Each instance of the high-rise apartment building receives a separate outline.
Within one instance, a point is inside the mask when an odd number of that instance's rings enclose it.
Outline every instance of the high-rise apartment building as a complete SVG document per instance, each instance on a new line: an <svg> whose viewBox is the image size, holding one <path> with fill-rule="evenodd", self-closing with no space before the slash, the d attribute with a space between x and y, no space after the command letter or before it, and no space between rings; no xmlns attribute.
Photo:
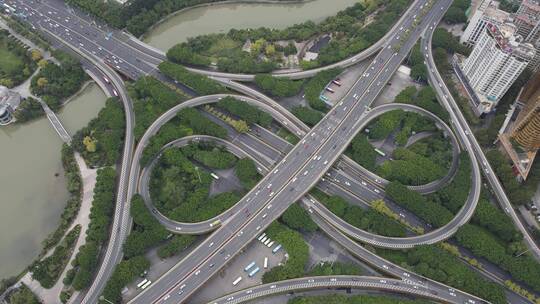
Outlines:
<svg viewBox="0 0 540 304"><path fill-rule="evenodd" d="M461 68L462 73L465 77L461 80L467 83L464 86L472 88L474 95L473 100L478 100L478 104L474 105L478 115L492 111L500 99L535 55L535 48L529 43L522 43L520 36L514 36L515 28L512 24L504 24L499 26L488 23L480 35L469 57L463 61Z"/></svg>

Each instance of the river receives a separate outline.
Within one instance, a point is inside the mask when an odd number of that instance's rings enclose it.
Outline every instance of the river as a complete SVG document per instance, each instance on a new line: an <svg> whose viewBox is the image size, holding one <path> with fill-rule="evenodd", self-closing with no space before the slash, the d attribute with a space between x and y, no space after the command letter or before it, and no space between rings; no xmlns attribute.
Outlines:
<svg viewBox="0 0 540 304"><path fill-rule="evenodd" d="M32 261L41 250L41 241L57 227L60 215L68 197L63 172L60 153L62 142L50 125L47 119L43 117L30 123L0 127L0 171L0 215L0 278L17 274ZM60 111L59 116L69 133L73 134L79 129L87 124L89 120L97 116L98 111L104 106L106 97L97 85L92 83Z"/></svg>
<svg viewBox="0 0 540 304"><path fill-rule="evenodd" d="M291 25L304 22L310 20L318 22L354 4L360 0L314 0L309 2L284 4L242 3L226 3L194 8L183 11L169 18L149 31L145 36L145 42L157 48L165 51L176 44L187 40L187 38L209 33L224 33L234 28L239 29L265 27L281 29Z"/></svg>

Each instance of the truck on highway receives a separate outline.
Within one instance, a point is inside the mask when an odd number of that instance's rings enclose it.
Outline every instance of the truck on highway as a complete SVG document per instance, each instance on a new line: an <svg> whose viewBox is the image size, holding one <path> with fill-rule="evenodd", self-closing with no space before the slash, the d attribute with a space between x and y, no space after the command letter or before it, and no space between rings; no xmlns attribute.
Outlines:
<svg viewBox="0 0 540 304"><path fill-rule="evenodd" d="M214 227L215 226L220 225L221 221L220 223L220 220L217 220L215 221L211 223L210 222L210 227Z"/></svg>
<svg viewBox="0 0 540 304"><path fill-rule="evenodd" d="M261 268L257 267L251 271L248 275L249 277L253 277L256 273L260 271L260 269Z"/></svg>
<svg viewBox="0 0 540 304"><path fill-rule="evenodd" d="M256 265L255 261L253 261L247 265L244 269L245 272L247 272Z"/></svg>

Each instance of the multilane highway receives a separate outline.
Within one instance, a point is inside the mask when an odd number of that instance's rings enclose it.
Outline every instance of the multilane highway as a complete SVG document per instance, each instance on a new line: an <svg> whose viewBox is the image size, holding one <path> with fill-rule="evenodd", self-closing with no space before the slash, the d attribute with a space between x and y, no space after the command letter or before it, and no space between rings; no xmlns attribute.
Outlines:
<svg viewBox="0 0 540 304"><path fill-rule="evenodd" d="M244 213L236 214L218 230L211 235L187 257L143 293L134 299L131 303L172 302L183 302L224 265L226 254L234 255L283 212L292 203L299 199L317 182L344 150L356 133L368 107L378 94L410 50L422 32L428 25L430 17L437 16L441 17L450 2L442 0L430 8L426 7L427 19L421 11L425 3L417 3L413 10L419 16L408 16L400 25L400 30L392 35L370 66L367 73L362 76L348 95L333 108L275 168L273 172L268 175L251 191L243 199L249 202L251 216L246 218Z"/></svg>
<svg viewBox="0 0 540 304"><path fill-rule="evenodd" d="M469 196L462 209L449 224L434 231L421 236L406 238L394 238L376 235L362 230L349 224L330 211L322 204L313 200L310 207L325 218L329 222L355 239L380 247L389 248L408 248L421 244L432 244L445 239L452 235L463 223L467 222L475 207L480 190L480 183L472 183L476 187L471 190ZM196 223L182 223L170 220L156 210L151 203L148 186L151 165L143 170L139 190L154 215L165 227L174 232L191 233L199 234L217 228L209 225L218 220L225 222L235 213L246 208L245 204L238 203L225 212L207 221ZM367 184L345 174L340 170L331 169L318 185L330 194L337 194L346 198L351 197L355 200L365 200L370 201L384 198L379 191L372 193L362 184ZM241 134L232 134L238 147L224 144L235 152L242 148L245 153L258 163L258 170L266 172L266 167L271 169L277 158L281 158L280 154L272 153L268 154L269 149L257 146L255 141L250 140L250 136ZM415 112L424 115L430 114L432 119L437 119L434 115L418 107L406 104L389 104L373 108L366 116L359 127L361 128L380 115L384 113L398 109ZM444 130L452 135L452 131L442 121L437 120ZM479 170L473 173L473 178L480 175ZM453 138L453 142L457 145L457 139ZM186 144L190 140L181 140ZM179 141L175 141L176 146Z"/></svg>
<svg viewBox="0 0 540 304"><path fill-rule="evenodd" d="M145 75L152 75L161 80L170 82L170 80L159 72L157 65L166 59L165 55L124 32L112 29L104 25L100 25L76 12L62 1L56 0L44 0L40 1L32 0L27 1L21 0L6 0L6 3L21 9L27 14L27 20L32 24L39 22L46 28L54 32L66 41L97 56L116 70L127 77L135 79ZM368 58L379 51L383 44L393 32L397 30L398 22L383 38L365 50L351 57L331 65L311 70L298 72L286 72L274 75L294 79L310 78L320 71L336 67L347 67ZM236 80L253 80L254 75L248 74L236 74L216 72L201 69L187 68L194 72L210 76L225 77ZM399 21L403 21L403 15ZM408 12L412 9L412 5Z"/></svg>
<svg viewBox="0 0 540 304"><path fill-rule="evenodd" d="M382 182L380 176L370 181L370 176L362 173L368 171L351 161L355 165L360 167L360 176L354 166L342 165L339 170L333 168L321 182L321 187L336 191L346 197L357 201L356 197L350 195L348 191L337 189L336 184L342 183L341 187L347 187L349 191L360 193L360 197L366 198L370 201L383 198L381 194L383 189L379 187ZM277 111L258 100L240 96L230 95L210 95L185 102L174 107L155 120L139 142L139 146L133 157L132 174L135 178L138 174L139 164L142 153L142 148L146 147L152 135L180 111L191 105L199 105L217 102L225 96L235 97L270 113L276 121L283 121L285 125L292 126L295 122L290 122ZM236 141L247 149L257 152L266 151L260 154L262 157L261 161L269 161L273 164L278 161L288 152L292 149L292 145L261 127L253 126L261 137L261 141L247 134L238 134L229 127L225 125ZM379 115L397 109L415 112L430 118L449 136L453 145L453 161L451 171L439 182L442 186L451 179L457 170L459 149L457 140L449 127L440 118L425 110L411 105L399 104L384 107L384 111L372 111L362 123L364 127ZM246 206L237 203L235 206L214 218L198 223L179 223L168 219L154 208L150 207L155 217L166 227L171 231L192 234L200 234L208 232L218 227L211 224L217 221L225 221L232 215ZM149 175L145 171L140 178L144 181L135 186L143 196L149 201L148 186ZM397 214L402 213L404 209L397 207Z"/></svg>

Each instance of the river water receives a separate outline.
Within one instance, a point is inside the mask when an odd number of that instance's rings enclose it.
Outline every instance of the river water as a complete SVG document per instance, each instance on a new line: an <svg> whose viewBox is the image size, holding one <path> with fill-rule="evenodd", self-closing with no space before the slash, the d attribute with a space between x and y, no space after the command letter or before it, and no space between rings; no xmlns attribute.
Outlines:
<svg viewBox="0 0 540 304"><path fill-rule="evenodd" d="M0 254L0 278L15 275L31 262L40 251L42 240L57 227L60 215L68 197L60 157L62 142L46 118L41 118L26 124L0 127ZM62 109L59 115L69 133L74 134L77 130L86 125L90 119L96 117L99 110L104 106L106 97L96 84L92 83Z"/></svg>
<svg viewBox="0 0 540 304"><path fill-rule="evenodd" d="M268 27L281 29L291 25L311 20L317 22L321 21L327 17L334 15L339 11L360 1L358 0L314 0L308 2L292 4L284 4L226 3L189 9L169 18L146 34L144 41L155 47L165 51L176 44L187 40L187 38L209 33L225 33L234 28L239 29L262 27Z"/></svg>

